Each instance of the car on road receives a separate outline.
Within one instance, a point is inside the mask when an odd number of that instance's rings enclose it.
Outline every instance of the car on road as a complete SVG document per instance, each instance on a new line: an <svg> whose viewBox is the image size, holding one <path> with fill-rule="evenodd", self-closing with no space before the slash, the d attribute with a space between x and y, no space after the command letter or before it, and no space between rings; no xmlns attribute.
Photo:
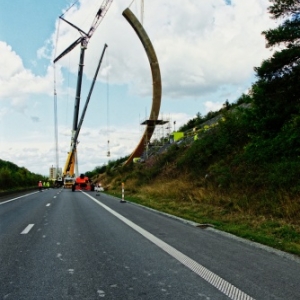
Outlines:
<svg viewBox="0 0 300 300"><path fill-rule="evenodd" d="M101 186L95 186L94 190L95 188L95 191L100 192L104 191L104 188Z"/></svg>

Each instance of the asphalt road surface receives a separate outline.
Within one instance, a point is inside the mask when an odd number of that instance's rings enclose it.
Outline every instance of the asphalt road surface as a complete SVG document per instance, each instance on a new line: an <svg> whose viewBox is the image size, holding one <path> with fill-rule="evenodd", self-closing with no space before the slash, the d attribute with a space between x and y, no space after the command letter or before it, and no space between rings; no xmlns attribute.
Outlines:
<svg viewBox="0 0 300 300"><path fill-rule="evenodd" d="M73 191L61 189L49 189L42 192L29 192L26 196L8 197L0 202L0 299L28 300L57 299L159 299L213 299L263 299L300 300L300 259L294 256L233 237L210 228L202 229L189 222L163 214L129 202L122 203L116 198L102 193Z"/></svg>

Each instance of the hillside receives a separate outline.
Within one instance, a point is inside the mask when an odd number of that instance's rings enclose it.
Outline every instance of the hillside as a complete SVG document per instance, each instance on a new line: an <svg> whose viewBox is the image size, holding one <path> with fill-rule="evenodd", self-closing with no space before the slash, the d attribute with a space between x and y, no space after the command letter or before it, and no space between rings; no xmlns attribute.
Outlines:
<svg viewBox="0 0 300 300"><path fill-rule="evenodd" d="M267 47L272 47L274 51L271 57L263 61L261 66L254 68L257 80L249 90L248 94L242 96L233 104L226 103L221 111L202 117L200 113L181 128L188 135L197 133L197 138L186 138L184 142L172 144L164 152L153 154L143 163L122 168L122 159L97 168L91 173L96 181L101 181L109 192L121 195L121 183L124 182L127 199L201 223L209 223L218 228L276 248L300 255L300 105L300 90L299 86L300 76L300 7L298 1L274 0L268 8L271 17L279 21L277 27L263 32Z"/></svg>
<svg viewBox="0 0 300 300"><path fill-rule="evenodd" d="M251 134L252 122L246 122L253 113L253 108L239 108L232 111L222 111L217 126L213 126L208 130L198 133L198 140L187 139L179 144L173 143L164 153L153 155L143 163L133 164L128 167L122 167L122 160L112 163L105 167L106 172L94 177L95 182L101 182L109 193L121 196L121 183L125 183L125 198L199 223L209 223L220 229L293 253L300 255L300 223L299 219L300 205L299 196L300 184L299 175L300 161L293 151L287 147L282 147L275 152L274 147L279 135L270 140L265 140L263 145L259 145Z"/></svg>

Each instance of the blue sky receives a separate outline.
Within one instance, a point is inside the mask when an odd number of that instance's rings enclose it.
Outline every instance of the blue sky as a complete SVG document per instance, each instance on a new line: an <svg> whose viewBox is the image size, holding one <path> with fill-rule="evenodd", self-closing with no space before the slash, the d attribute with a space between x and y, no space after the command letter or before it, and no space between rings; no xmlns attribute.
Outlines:
<svg viewBox="0 0 300 300"><path fill-rule="evenodd" d="M262 31L275 26L267 13L268 0L213 0L207 1L183 0L144 0L144 26L154 46L160 66L163 91L162 95L161 118L169 120L172 125L175 120L177 128L192 118L199 112L203 115L210 111L219 109L226 100L233 102L255 82L253 67L272 54L266 49ZM2 0L0 14L0 133L1 159L10 161L33 172L47 175L50 167L55 164L54 116L53 108L54 72L52 61L56 50L57 55L79 37L78 31L63 22L59 22L59 16L74 2L63 0L16 1ZM150 113L152 94L151 72L145 52L135 33L122 15L122 11L133 1L113 0L109 10L90 41L86 53L81 99L81 108L84 104L104 43L108 46L82 128L79 138L78 155L80 172L86 172L113 159L129 155L138 143L144 129L140 124ZM70 143L79 55L79 46L55 64L58 116L59 164L63 168ZM87 32L103 0L80 0L63 17ZM135 0L129 8L140 18L140 0ZM160 128L155 136L166 133L165 128ZM108 140L111 157L107 158Z"/></svg>

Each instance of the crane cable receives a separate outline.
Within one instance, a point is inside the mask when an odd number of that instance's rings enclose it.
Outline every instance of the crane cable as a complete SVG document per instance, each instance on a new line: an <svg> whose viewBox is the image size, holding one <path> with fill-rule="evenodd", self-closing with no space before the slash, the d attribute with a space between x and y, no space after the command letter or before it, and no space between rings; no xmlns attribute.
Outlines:
<svg viewBox="0 0 300 300"><path fill-rule="evenodd" d="M56 68L55 63L53 63L53 67L54 85L54 126L55 146L55 150L56 174L56 178L57 176L62 174L58 174L59 170L59 160L58 141L58 133L57 114L57 100L56 81ZM56 55L58 39L59 34L60 20L58 22L55 45L54 50L54 58Z"/></svg>
<svg viewBox="0 0 300 300"><path fill-rule="evenodd" d="M62 13L60 17L63 17L73 6L79 2L79 0L75 1L63 14Z"/></svg>
<svg viewBox="0 0 300 300"><path fill-rule="evenodd" d="M129 9L135 0L132 0L132 1L129 5L128 7Z"/></svg>
<svg viewBox="0 0 300 300"><path fill-rule="evenodd" d="M141 9L140 13L141 17L140 15L141 19L141 23L143 26L144 20L144 0L141 0Z"/></svg>
<svg viewBox="0 0 300 300"><path fill-rule="evenodd" d="M59 159L58 140L58 130L57 111L57 98L56 79L56 65L57 64L53 63L53 67L54 85L54 121L55 149L55 154L56 170L57 174L55 175L58 175L59 169ZM60 23L61 19L59 17L58 22L56 36L54 48L54 56L52 60L53 61L56 56L60 27ZM76 0L60 17L64 16L73 6L79 2L79 0Z"/></svg>
<svg viewBox="0 0 300 300"><path fill-rule="evenodd" d="M140 17L140 21L143 26L144 18L144 0L140 0L141 2ZM129 5L128 7L129 9L135 0L132 0L132 1Z"/></svg>
<svg viewBox="0 0 300 300"><path fill-rule="evenodd" d="M110 157L110 147L109 142L110 144L109 138L110 134L109 136L109 59L107 54L106 59L107 71L106 78L106 88L107 106L107 140L108 138L107 145L107 157Z"/></svg>

